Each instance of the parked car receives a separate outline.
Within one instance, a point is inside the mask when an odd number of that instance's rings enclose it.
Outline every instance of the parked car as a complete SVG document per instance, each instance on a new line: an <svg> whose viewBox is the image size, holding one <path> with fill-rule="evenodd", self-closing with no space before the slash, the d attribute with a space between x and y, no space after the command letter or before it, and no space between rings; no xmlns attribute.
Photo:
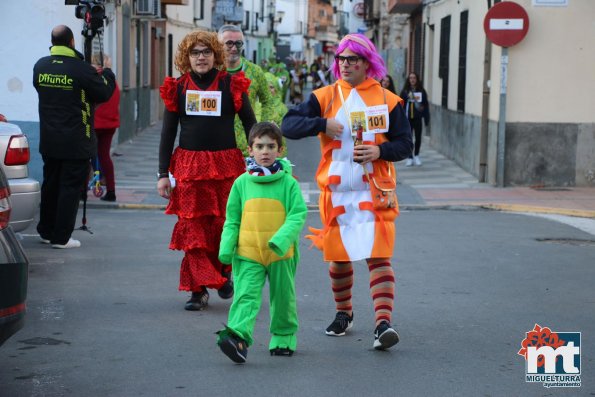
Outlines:
<svg viewBox="0 0 595 397"><path fill-rule="evenodd" d="M11 212L9 184L1 166L0 169L0 346L4 343L7 339L23 327L26 308L26 301L28 278L28 269L29 263L20 243L9 223Z"/></svg>
<svg viewBox="0 0 595 397"><path fill-rule="evenodd" d="M40 199L40 185L38 181L29 177L28 165L30 158L30 152L28 140L17 125L2 121L7 119L0 117L0 168L2 168L8 180L11 192L11 199L12 209L11 213L10 224L15 232L21 231L27 228L33 221L39 207Z"/></svg>

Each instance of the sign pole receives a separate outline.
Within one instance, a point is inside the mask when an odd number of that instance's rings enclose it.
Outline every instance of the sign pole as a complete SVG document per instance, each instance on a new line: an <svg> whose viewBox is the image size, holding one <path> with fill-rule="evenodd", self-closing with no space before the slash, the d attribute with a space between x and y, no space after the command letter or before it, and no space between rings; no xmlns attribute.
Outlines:
<svg viewBox="0 0 595 397"><path fill-rule="evenodd" d="M496 165L496 182L498 187L504 187L505 179L505 157L506 111L507 77L508 61L508 48L518 43L524 38L528 31L529 25L529 19L527 13L523 7L512 1L504 1L496 4L489 9L484 19L484 30L488 39L494 44L502 47L501 58L501 76L499 110L498 128L497 132Z"/></svg>
<svg viewBox="0 0 595 397"><path fill-rule="evenodd" d="M497 140L497 181L498 187L504 187L505 155L505 145L506 123L506 105L507 83L508 55L508 47L502 47L501 60L501 73L500 90L499 113Z"/></svg>

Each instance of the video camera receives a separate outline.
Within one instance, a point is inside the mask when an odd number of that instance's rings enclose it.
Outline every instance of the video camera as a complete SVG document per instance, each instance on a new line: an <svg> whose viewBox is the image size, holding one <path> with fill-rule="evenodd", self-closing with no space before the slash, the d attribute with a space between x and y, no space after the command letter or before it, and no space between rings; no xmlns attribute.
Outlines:
<svg viewBox="0 0 595 397"><path fill-rule="evenodd" d="M76 5L75 12L76 18L83 19L85 23L83 33L84 37L93 37L104 27L104 19L106 18L104 0L65 0L65 5Z"/></svg>

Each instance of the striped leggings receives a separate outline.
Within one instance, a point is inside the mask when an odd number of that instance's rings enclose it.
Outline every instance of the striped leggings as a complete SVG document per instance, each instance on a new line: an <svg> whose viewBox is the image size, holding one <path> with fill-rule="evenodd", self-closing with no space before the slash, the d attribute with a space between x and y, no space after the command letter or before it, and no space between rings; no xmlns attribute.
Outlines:
<svg viewBox="0 0 595 397"><path fill-rule="evenodd" d="M369 271L369 275L370 291L374 306L376 326L383 321L391 322L394 298L395 282L394 272L388 258L375 258L366 260ZM353 268L351 262L329 262L329 271L332 289L336 305L336 310L347 312L350 316L353 310L352 305Z"/></svg>

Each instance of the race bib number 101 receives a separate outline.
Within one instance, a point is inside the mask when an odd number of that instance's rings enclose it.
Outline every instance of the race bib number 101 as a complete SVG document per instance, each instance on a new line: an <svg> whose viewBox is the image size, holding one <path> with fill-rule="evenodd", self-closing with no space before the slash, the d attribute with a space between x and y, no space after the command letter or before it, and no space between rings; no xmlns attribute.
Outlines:
<svg viewBox="0 0 595 397"><path fill-rule="evenodd" d="M369 132L380 133L384 133L388 131L388 109L387 105L379 105L366 108L366 113L365 111L367 122Z"/></svg>
<svg viewBox="0 0 595 397"><path fill-rule="evenodd" d="M189 115L216 116L221 116L221 91L208 91L186 90L186 114Z"/></svg>

